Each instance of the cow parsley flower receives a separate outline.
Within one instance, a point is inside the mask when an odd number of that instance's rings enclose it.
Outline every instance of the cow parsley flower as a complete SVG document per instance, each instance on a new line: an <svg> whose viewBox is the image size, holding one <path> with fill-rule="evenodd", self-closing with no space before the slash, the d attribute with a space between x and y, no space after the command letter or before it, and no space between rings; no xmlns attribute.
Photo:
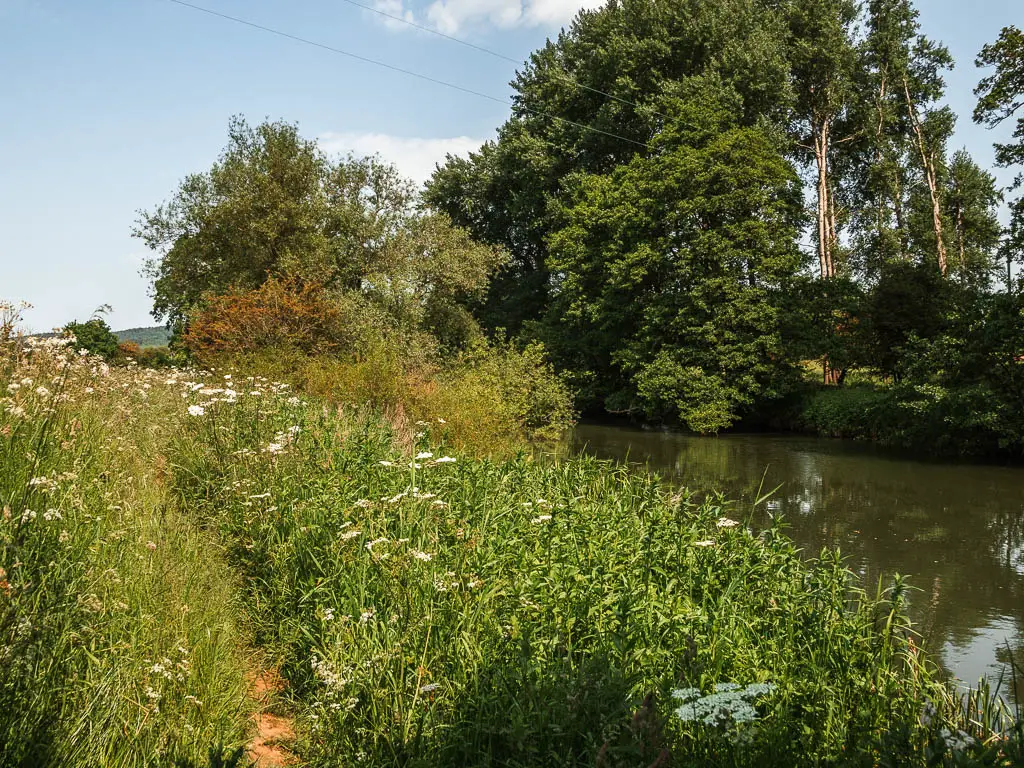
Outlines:
<svg viewBox="0 0 1024 768"><path fill-rule="evenodd" d="M188 407L188 414L197 417L205 415L205 408L200 405L192 405Z"/></svg>
<svg viewBox="0 0 1024 768"><path fill-rule="evenodd" d="M773 691L776 687L771 683L757 683L742 687L735 683L720 683L715 685L712 693L703 695L699 688L678 689L672 692L673 697L685 702L675 712L678 718L685 722L701 722L707 725L718 726L753 722L757 717L757 713L753 706L752 701Z"/></svg>

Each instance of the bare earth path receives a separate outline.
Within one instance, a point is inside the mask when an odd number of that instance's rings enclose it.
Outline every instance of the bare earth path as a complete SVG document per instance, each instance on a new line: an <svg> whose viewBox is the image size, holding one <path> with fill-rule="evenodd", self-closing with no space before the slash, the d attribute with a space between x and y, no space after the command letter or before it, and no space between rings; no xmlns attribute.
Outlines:
<svg viewBox="0 0 1024 768"><path fill-rule="evenodd" d="M296 739L292 719L265 711L272 705L275 695L283 689L284 683L275 669L267 669L254 676L252 683L252 693L259 706L259 710L254 716L257 732L247 748L248 757L260 768L274 768L293 765L297 763L296 757L287 750L286 745Z"/></svg>

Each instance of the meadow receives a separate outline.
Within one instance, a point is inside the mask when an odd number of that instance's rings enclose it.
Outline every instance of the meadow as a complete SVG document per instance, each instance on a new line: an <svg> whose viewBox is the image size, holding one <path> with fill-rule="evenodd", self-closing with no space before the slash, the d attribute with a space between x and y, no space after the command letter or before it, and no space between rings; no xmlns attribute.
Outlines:
<svg viewBox="0 0 1024 768"><path fill-rule="evenodd" d="M315 766L567 766L1018 765L1024 761L1019 723L986 688L962 699L940 682L902 613L908 585L901 581L867 594L832 551L805 563L779 526L755 532L747 524L749 512L721 499L699 503L642 473L591 459L538 460L526 449L507 459L472 453L445 427L459 414L438 412L413 420L402 412L335 403L246 372L113 367L54 340L6 341L0 361L0 654L0 764L14 766L245 765L242 749L253 737L253 679L270 669L284 681L269 707L293 721L297 737L285 746L296 761Z"/></svg>

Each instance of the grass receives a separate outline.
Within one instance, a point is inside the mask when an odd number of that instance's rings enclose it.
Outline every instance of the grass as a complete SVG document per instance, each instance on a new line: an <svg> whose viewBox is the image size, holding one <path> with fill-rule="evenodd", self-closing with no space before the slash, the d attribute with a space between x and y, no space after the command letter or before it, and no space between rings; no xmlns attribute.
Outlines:
<svg viewBox="0 0 1024 768"><path fill-rule="evenodd" d="M139 766L171 763L206 764L211 746L243 742L248 726L244 649L235 581L206 533L185 523L176 507L166 504L166 463L161 450L175 426L178 395L165 389L162 375L138 370L111 370L94 361L68 356L58 347L43 341L30 352L8 348L0 361L0 485L0 693L0 766L80 765Z"/></svg>
<svg viewBox="0 0 1024 768"><path fill-rule="evenodd" d="M915 646L903 613L904 583L870 599L832 553L808 567L778 530L755 534L742 523L743 512L723 503L693 504L685 494L672 496L653 478L588 458L541 465L523 455L501 462L455 457L434 437L436 424L419 423L415 435L368 410L325 408L253 380L261 396L216 403L207 398L172 450L179 504L226 541L229 561L243 577L259 641L281 660L304 736L298 751L313 765L447 766L820 765L955 765L986 753L1008 765L1010 748L985 721L968 717ZM713 724L682 722L674 690L769 683L772 690L756 700L756 721L743 724L724 714Z"/></svg>
<svg viewBox="0 0 1024 768"><path fill-rule="evenodd" d="M417 423L367 407L340 407L292 393L288 386L257 377L108 368L90 358L70 356L54 342L8 343L0 358L0 569L0 766L82 766L215 765L236 762L251 730L246 678L255 651L280 666L300 736L295 750L309 766L893 766L1021 764L1020 727L984 689L964 703L947 689L915 646L902 609L906 586L899 582L869 597L830 551L808 566L779 530L751 531L744 511L721 501L697 504L649 476L588 458L538 463L524 453L505 460L477 459L450 446L449 412ZM675 710L714 694L708 723L681 718Z"/></svg>

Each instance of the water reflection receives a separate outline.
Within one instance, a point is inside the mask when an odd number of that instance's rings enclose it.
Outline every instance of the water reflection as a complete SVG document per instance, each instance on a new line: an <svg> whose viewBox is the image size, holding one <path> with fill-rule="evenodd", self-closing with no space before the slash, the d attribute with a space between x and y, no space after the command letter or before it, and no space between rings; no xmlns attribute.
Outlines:
<svg viewBox="0 0 1024 768"><path fill-rule="evenodd" d="M596 425L579 425L572 438L573 450L646 464L672 481L701 492L721 491L736 502L733 515L749 515L754 525L764 525L767 515L778 515L789 525L789 534L810 557L824 546L838 547L869 588L896 572L908 575L913 586L910 612L928 647L937 651L945 668L959 679L973 683L983 674L993 678L1008 665L1008 652L1024 661L1024 468L928 463L887 454L859 444L789 435L734 435L710 438ZM752 509L755 498L781 485L766 503ZM1017 685L1024 694L1024 678Z"/></svg>

